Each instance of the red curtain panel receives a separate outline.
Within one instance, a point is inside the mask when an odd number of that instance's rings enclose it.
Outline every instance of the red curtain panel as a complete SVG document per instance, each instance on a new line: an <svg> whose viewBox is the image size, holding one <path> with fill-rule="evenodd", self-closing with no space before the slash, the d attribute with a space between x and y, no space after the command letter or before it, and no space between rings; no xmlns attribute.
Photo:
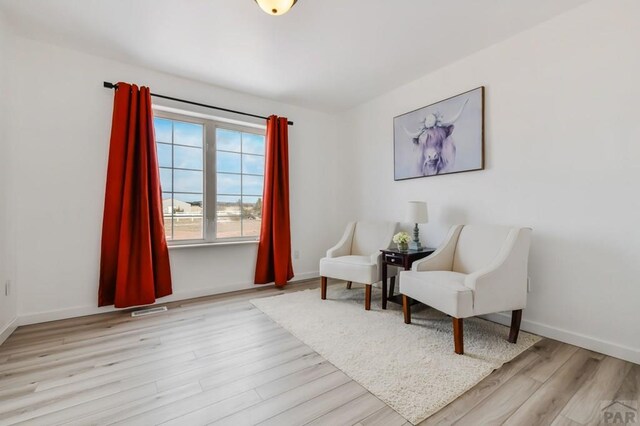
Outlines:
<svg viewBox="0 0 640 426"><path fill-rule="evenodd" d="M102 236L98 306L112 305L121 308L155 303L156 298L171 295L172 289L169 256L164 230L160 181L154 134L151 98L149 88L119 82L115 94L107 176Z"/></svg>
<svg viewBox="0 0 640 426"><path fill-rule="evenodd" d="M276 286L283 287L294 275L291 257L290 217L289 204L289 170L288 147L288 124L286 118L279 118L274 115L267 118L267 127L265 140L266 146L262 220L255 276L255 284L264 284L274 282Z"/></svg>

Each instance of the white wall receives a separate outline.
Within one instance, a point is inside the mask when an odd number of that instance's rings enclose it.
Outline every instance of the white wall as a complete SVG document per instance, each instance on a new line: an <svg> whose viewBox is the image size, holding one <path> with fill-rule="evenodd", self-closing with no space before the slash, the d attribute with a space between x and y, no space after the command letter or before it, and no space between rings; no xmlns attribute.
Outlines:
<svg viewBox="0 0 640 426"><path fill-rule="evenodd" d="M17 293L14 285L9 295L5 294L5 283L12 278L13 264L10 248L9 237L9 230L10 226L9 217L10 206L9 201L10 175L9 170L11 166L10 158L11 154L8 136L9 110L9 102L7 98L7 90L9 86L8 77L12 43L12 35L3 16L0 12L0 344L9 335L15 326L14 322L17 314Z"/></svg>
<svg viewBox="0 0 640 426"><path fill-rule="evenodd" d="M406 200L428 200L432 222L422 228L428 246L438 246L449 226L456 223L494 223L532 226L534 230L530 261L532 283L523 328L640 363L640 229L638 222L640 211L640 50L637 45L640 38L640 2L632 0L598 0L585 5L351 110L343 122L344 140L356 143L354 184L357 189L356 210L359 216L403 220ZM486 86L486 171L393 182L393 117L481 85Z"/></svg>
<svg viewBox="0 0 640 426"><path fill-rule="evenodd" d="M326 114L270 101L132 66L17 37L15 48L12 101L15 180L13 210L19 213L15 224L17 277L20 286L19 313L22 323L100 312L96 307L99 266L99 252L106 168L114 91L102 88L102 81L127 81L150 86L155 92L264 115L275 114L287 116L296 123L290 130L290 166L293 250L299 250L300 259L293 262L297 279L317 276L318 261L328 246L338 239L348 218L342 205L346 200L339 183L339 172L346 160L334 154L339 149L334 118ZM257 245L171 249L174 295L161 301L179 299L252 287ZM185 108L182 104L165 105Z"/></svg>
<svg viewBox="0 0 640 426"><path fill-rule="evenodd" d="M151 86L154 91L257 113L287 115L297 123L290 131L293 247L301 252L294 264L298 278L314 276L323 251L338 239L346 221L354 217L402 220L407 200L424 199L430 203L431 223L422 228L428 245L438 246L450 224L474 222L525 225L535 228L529 268L533 287L522 328L640 363L640 291L639 280L640 228L635 224L639 212L640 158L640 96L639 3L632 0L596 0L345 113L333 116L246 95L13 36L7 49L6 32L0 32L0 58L12 64L9 80L10 97L1 96L3 108L10 102L9 133L2 135L2 165L11 157L10 172L2 166L0 223L0 280L10 277L19 288L19 315L24 323L98 312L96 298L102 209L113 93L101 87L102 80L123 80ZM480 85L486 85L486 167L485 171L393 182L392 117ZM255 257L255 245L171 250L175 294L169 300L251 287ZM12 305L1 297L0 324L13 316ZM13 223L6 223L6 209L11 208Z"/></svg>

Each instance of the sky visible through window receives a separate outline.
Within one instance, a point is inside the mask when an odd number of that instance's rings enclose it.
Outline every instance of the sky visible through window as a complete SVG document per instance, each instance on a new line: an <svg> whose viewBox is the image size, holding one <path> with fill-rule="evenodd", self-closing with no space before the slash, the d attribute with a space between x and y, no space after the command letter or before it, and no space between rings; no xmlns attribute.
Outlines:
<svg viewBox="0 0 640 426"><path fill-rule="evenodd" d="M209 190L215 190L215 213L216 239L250 237L255 237L259 235L262 212L262 194L264 178L264 156L265 144L263 135L222 128L215 128L216 143L215 168L216 184L214 189L213 181L205 185L205 126L201 124L155 117L154 124L163 195L163 207L166 235L169 240L197 240L205 238L205 217L210 216L205 210L205 187Z"/></svg>
<svg viewBox="0 0 640 426"><path fill-rule="evenodd" d="M217 186L216 190L217 238L250 237L255 237L259 235L262 212L262 199L264 176L264 136L260 135L221 128L216 128L216 176Z"/></svg>

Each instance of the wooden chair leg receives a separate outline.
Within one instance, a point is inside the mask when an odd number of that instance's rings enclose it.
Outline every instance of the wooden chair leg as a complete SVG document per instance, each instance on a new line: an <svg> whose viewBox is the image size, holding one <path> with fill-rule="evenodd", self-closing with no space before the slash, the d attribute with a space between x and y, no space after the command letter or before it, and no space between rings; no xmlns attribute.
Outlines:
<svg viewBox="0 0 640 426"><path fill-rule="evenodd" d="M464 354L463 339L463 319L459 318L452 317L454 337L454 341L455 353L460 355Z"/></svg>
<svg viewBox="0 0 640 426"><path fill-rule="evenodd" d="M327 277L322 276L321 279L321 298L322 300L326 300L327 290Z"/></svg>
<svg viewBox="0 0 640 426"><path fill-rule="evenodd" d="M405 324L411 324L411 300L408 296L404 295L402 295L403 308L404 320Z"/></svg>
<svg viewBox="0 0 640 426"><path fill-rule="evenodd" d="M522 315L522 309L512 311L511 326L508 341L515 344L517 340L519 333Z"/></svg>
<svg viewBox="0 0 640 426"><path fill-rule="evenodd" d="M346 287L347 289L351 289L352 287L352 281L347 281Z"/></svg>
<svg viewBox="0 0 640 426"><path fill-rule="evenodd" d="M365 310L370 310L371 304L371 296L372 286L371 284L367 284L365 287Z"/></svg>

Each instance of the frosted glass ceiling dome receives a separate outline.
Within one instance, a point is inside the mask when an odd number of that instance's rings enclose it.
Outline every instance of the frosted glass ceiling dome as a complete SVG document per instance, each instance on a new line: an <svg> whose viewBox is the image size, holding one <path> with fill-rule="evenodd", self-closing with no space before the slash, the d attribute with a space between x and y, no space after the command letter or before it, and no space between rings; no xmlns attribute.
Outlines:
<svg viewBox="0 0 640 426"><path fill-rule="evenodd" d="M255 0L258 5L260 6L263 11L271 15L282 15L288 12L298 0Z"/></svg>

